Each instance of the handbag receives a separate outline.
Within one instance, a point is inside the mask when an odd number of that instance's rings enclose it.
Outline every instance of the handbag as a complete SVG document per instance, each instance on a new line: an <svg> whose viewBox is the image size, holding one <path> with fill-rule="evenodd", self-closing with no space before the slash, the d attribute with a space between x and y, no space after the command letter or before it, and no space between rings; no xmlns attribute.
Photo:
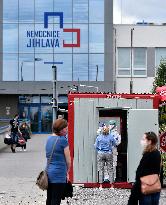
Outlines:
<svg viewBox="0 0 166 205"><path fill-rule="evenodd" d="M159 176L158 174L154 174L150 175L144 176L140 178L141 182L141 190L142 194L146 195L149 194L156 193L161 191L161 185L160 181Z"/></svg>
<svg viewBox="0 0 166 205"><path fill-rule="evenodd" d="M7 133L4 139L4 143L8 145L12 144L12 139L10 135L8 134Z"/></svg>
<svg viewBox="0 0 166 205"><path fill-rule="evenodd" d="M73 187L71 182L69 181L65 184L65 188L62 196L62 200L64 200L66 196L67 198L70 197L72 198L73 196Z"/></svg>
<svg viewBox="0 0 166 205"><path fill-rule="evenodd" d="M48 186L48 178L46 170L44 170L40 172L37 178L36 183L40 189L44 190L42 191L47 190Z"/></svg>
<svg viewBox="0 0 166 205"><path fill-rule="evenodd" d="M45 170L41 171L37 177L36 184L39 188L43 190L43 191L48 189L48 177L47 173L46 169L47 170L52 158L53 153L55 148L55 146L57 142L58 138L57 138L53 146L50 157L49 159Z"/></svg>
<svg viewBox="0 0 166 205"><path fill-rule="evenodd" d="M25 145L26 143L25 139L22 137L18 139L18 144L21 145Z"/></svg>

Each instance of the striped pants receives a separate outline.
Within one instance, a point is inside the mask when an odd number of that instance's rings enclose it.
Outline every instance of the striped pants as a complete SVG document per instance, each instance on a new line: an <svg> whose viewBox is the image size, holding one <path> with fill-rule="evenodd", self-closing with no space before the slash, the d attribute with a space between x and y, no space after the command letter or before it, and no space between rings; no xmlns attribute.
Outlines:
<svg viewBox="0 0 166 205"><path fill-rule="evenodd" d="M108 174L109 176L109 180L111 184L114 181L113 176L113 155L110 153L98 153L97 156L97 160L98 174L98 178L99 182L98 180L99 183L103 183L104 179L104 167L106 163L107 169Z"/></svg>

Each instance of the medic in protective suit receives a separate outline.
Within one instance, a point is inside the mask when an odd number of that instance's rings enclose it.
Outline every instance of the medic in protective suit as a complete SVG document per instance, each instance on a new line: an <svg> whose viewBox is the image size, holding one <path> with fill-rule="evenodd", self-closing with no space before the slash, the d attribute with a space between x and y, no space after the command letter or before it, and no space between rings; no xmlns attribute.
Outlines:
<svg viewBox="0 0 166 205"><path fill-rule="evenodd" d="M116 143L116 146L113 147L113 170L114 182L116 179L116 175L117 159L118 154L117 150L117 146L121 143L121 136L118 132L117 129L117 125L115 120L110 120L109 123L109 127L111 135L113 135L114 138Z"/></svg>

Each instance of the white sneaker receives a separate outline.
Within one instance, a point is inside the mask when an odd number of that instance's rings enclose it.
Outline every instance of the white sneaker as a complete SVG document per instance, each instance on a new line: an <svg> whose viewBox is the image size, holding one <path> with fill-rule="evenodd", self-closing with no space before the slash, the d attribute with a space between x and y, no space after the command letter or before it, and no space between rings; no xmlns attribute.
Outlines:
<svg viewBox="0 0 166 205"><path fill-rule="evenodd" d="M28 150L24 149L24 153L25 152Z"/></svg>
<svg viewBox="0 0 166 205"><path fill-rule="evenodd" d="M103 189L102 185L100 184L99 190L102 191Z"/></svg>

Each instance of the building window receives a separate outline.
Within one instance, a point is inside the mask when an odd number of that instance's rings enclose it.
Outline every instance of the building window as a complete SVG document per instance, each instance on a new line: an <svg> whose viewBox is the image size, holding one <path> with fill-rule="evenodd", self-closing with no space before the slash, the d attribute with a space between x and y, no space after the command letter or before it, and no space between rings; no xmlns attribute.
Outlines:
<svg viewBox="0 0 166 205"><path fill-rule="evenodd" d="M160 62L165 59L166 59L166 48L156 48L155 51L155 63L156 69L160 64Z"/></svg>
<svg viewBox="0 0 166 205"><path fill-rule="evenodd" d="M145 64L147 64L146 59L147 59L146 54L146 49L144 48L134 48L133 51L133 76L146 76L147 65Z"/></svg>
<svg viewBox="0 0 166 205"><path fill-rule="evenodd" d="M117 66L118 70L118 75L126 76L130 75L130 49L128 48L118 48L118 68Z"/></svg>
<svg viewBox="0 0 166 205"><path fill-rule="evenodd" d="M132 56L133 54L132 61L132 73L133 77L146 77L147 73L147 60L146 48L133 48ZM129 48L118 48L117 64L117 68L118 72L117 71L117 76L130 77L131 75L131 49Z"/></svg>

